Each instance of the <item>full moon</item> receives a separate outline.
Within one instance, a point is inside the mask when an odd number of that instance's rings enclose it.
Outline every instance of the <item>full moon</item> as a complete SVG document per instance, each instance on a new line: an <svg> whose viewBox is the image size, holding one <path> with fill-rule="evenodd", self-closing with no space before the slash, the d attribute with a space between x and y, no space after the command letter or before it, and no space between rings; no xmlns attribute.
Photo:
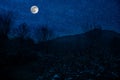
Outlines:
<svg viewBox="0 0 120 80"><path fill-rule="evenodd" d="M32 6L31 9L30 9L32 14L37 14L39 12L39 8L36 6Z"/></svg>

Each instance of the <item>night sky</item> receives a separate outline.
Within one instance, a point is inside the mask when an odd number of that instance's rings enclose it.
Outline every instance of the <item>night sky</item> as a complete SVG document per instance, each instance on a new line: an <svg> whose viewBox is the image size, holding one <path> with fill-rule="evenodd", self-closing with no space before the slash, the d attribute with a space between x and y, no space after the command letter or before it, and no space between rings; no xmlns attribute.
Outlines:
<svg viewBox="0 0 120 80"><path fill-rule="evenodd" d="M0 12L4 12L4 10L11 10L16 15L16 19L14 25L18 25L24 22L26 22L30 27L34 27L40 24L46 24L56 32L58 36L63 35L68 35L81 33L85 31L84 25L85 27L87 23L88 24L98 24L102 25L103 29L113 30L119 32L120 32L120 5L119 0L1 0L0 5ZM38 14L33 14L30 12L30 8L33 4L34 5L38 6L40 10ZM87 31L87 26L86 29Z"/></svg>

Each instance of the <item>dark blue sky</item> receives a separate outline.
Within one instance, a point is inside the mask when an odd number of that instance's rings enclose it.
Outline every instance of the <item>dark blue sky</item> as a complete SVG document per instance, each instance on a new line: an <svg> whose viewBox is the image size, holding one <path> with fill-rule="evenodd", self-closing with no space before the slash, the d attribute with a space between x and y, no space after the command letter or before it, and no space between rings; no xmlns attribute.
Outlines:
<svg viewBox="0 0 120 80"><path fill-rule="evenodd" d="M71 34L76 34L84 32L85 30L84 26L88 23L91 24L99 24L103 26L103 29L109 29L114 30L120 32L120 11L119 0L1 0L0 5L0 12L3 12L3 10L11 10L13 11L16 16L17 14L16 23L14 24L18 25L23 22L25 22L30 26L34 26L40 24L48 24L58 35ZM33 5L37 5L40 9L39 13L35 15L30 12L30 7Z"/></svg>

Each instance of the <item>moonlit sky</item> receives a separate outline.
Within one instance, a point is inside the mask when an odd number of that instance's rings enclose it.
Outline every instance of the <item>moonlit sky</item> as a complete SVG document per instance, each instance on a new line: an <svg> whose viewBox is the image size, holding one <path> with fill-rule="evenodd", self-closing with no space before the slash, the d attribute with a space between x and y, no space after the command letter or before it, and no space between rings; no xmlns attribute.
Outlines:
<svg viewBox="0 0 120 80"><path fill-rule="evenodd" d="M59 35L68 35L81 33L85 31L85 28L83 28L87 23L92 24L99 24L103 26L103 29L113 30L119 32L120 32L120 1L118 0L1 0L0 5L0 12L5 10L9 10L13 11L16 16L15 25L18 25L24 22L25 22L30 26L32 27L41 24L46 24L51 28ZM39 7L39 13L37 14L32 14L30 11L30 7L32 6L35 5Z"/></svg>

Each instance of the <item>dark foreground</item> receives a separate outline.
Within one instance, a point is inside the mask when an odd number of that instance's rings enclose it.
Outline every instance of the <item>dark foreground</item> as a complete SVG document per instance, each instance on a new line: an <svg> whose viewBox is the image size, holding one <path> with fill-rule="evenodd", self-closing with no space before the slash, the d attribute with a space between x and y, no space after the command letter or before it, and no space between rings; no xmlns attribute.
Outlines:
<svg viewBox="0 0 120 80"><path fill-rule="evenodd" d="M68 36L44 42L42 42L36 45L31 43L32 44L26 44L28 41L27 42L23 41L19 44L17 40L8 40L6 41L6 45L0 47L0 80L120 80L120 34L110 31L106 31L94 30L84 34L71 36Z"/></svg>

